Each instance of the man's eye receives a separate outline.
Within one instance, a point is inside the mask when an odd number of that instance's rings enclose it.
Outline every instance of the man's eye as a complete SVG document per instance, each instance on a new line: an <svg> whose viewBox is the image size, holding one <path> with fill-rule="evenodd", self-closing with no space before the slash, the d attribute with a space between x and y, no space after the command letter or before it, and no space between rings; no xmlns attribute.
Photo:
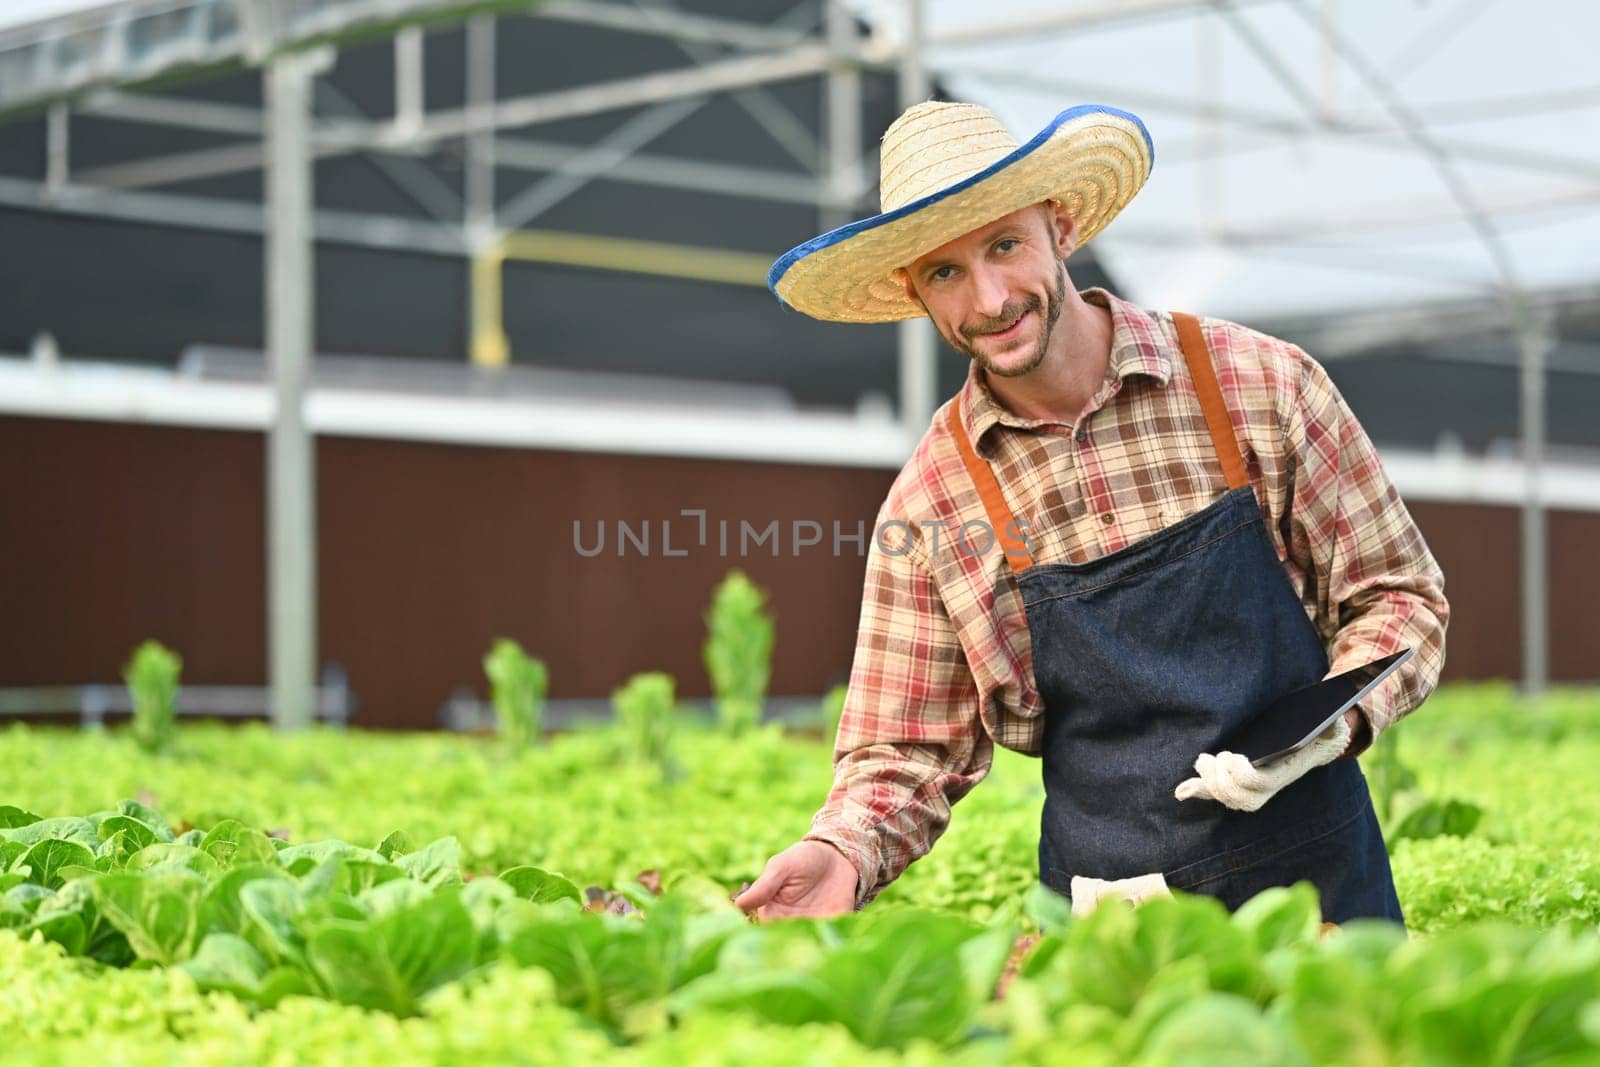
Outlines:
<svg viewBox="0 0 1600 1067"><path fill-rule="evenodd" d="M1010 251L1020 243L1015 239L1008 238L997 242L995 246L996 251L1003 253Z"/></svg>
<svg viewBox="0 0 1600 1067"><path fill-rule="evenodd" d="M953 275L953 267L945 266L936 269L928 275L931 281L942 281L949 280Z"/></svg>

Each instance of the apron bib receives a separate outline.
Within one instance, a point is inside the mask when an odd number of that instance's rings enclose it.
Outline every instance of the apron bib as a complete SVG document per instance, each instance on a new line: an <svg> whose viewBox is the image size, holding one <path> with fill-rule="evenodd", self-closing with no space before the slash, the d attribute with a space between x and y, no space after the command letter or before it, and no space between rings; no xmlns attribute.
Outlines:
<svg viewBox="0 0 1600 1067"><path fill-rule="evenodd" d="M1330 668L1326 652L1268 537L1197 320L1174 314L1182 346L1229 489L1209 506L1156 533L1087 563L1034 564L1017 539L1001 536L1024 601L1045 720L1042 753L1045 794L1039 850L1040 880L1065 895L1074 875L1115 880L1160 871L1171 888L1218 897L1231 911L1264 889L1309 880L1317 886L1326 922L1373 916L1403 922L1386 850L1361 770L1354 759L1341 759L1313 770L1254 812L1237 812L1209 799L1176 800L1172 793L1201 753L1220 751L1222 739L1281 694L1321 680ZM974 453L954 403L949 416L960 451L996 531L1006 530L1010 513L991 467Z"/></svg>

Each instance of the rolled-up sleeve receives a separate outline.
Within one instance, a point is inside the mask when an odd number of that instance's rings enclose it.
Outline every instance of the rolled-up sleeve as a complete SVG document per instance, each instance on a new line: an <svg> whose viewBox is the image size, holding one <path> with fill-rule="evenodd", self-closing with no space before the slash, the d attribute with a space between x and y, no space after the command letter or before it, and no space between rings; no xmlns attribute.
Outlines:
<svg viewBox="0 0 1600 1067"><path fill-rule="evenodd" d="M993 756L992 741L979 723L977 687L954 628L930 574L904 528L894 523L886 505L875 528L884 532L869 545L862 606L853 663L835 747L833 785L806 838L824 841L839 849L858 869L857 907L870 902L912 862L926 854L948 826L952 806L989 772Z"/></svg>
<svg viewBox="0 0 1600 1067"><path fill-rule="evenodd" d="M1384 469L1372 443L1324 368L1297 348L1301 364L1300 388L1285 425L1293 470L1288 549L1301 569L1315 580L1318 627L1328 642L1329 677L1410 646L1414 656L1362 701L1360 707L1370 730L1346 754L1355 756L1388 727L1421 704L1435 688L1444 664L1449 607L1444 594L1444 577L1419 530Z"/></svg>

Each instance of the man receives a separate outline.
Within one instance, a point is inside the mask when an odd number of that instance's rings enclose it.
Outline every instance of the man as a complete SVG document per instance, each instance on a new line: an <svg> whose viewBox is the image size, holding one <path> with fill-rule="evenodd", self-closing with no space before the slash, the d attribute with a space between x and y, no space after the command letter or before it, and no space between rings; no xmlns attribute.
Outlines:
<svg viewBox="0 0 1600 1067"><path fill-rule="evenodd" d="M1119 213L1147 178L1154 153L1142 122L1113 108L1074 107L1020 147L989 111L970 104L925 103L908 109L883 136L880 215L822 235L782 257L768 279L780 299L815 318L867 322L928 315L945 340L972 360L968 382L938 413L885 500L869 555L855 659L835 750L835 784L805 839L774 857L737 903L763 917L836 914L868 903L944 832L952 806L988 773L995 743L1042 757L1046 798L1041 820L1040 877L1084 914L1108 897L1135 901L1176 888L1216 896L1232 909L1268 886L1313 881L1329 922L1365 916L1402 920L1379 827L1355 756L1432 691L1442 667L1448 610L1440 571L1358 423L1320 365L1295 346L1229 322L1145 311L1102 290L1074 291L1064 261ZM1258 770L1222 742L1276 696L1408 647L1413 658L1307 748Z"/></svg>

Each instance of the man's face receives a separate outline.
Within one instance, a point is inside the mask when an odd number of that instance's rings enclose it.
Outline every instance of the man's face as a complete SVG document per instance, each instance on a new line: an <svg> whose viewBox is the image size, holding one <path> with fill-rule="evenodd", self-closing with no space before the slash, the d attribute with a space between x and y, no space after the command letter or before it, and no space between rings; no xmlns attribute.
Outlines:
<svg viewBox="0 0 1600 1067"><path fill-rule="evenodd" d="M1070 217L1049 205L1031 205L952 241L915 260L905 271L909 296L921 302L945 341L975 361L985 372L1006 378L1024 375L1035 369L1043 360L1064 300L1067 280L1063 261L1071 249L1076 230Z"/></svg>

